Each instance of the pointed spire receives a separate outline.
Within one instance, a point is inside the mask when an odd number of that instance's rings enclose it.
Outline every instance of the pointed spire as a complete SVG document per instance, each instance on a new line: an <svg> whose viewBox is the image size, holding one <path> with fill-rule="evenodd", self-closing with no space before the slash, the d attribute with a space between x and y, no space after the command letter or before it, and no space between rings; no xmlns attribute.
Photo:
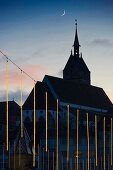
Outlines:
<svg viewBox="0 0 113 170"><path fill-rule="evenodd" d="M79 46L79 43L77 30L77 20L75 20L76 30L75 35L74 46Z"/></svg>
<svg viewBox="0 0 113 170"><path fill-rule="evenodd" d="M80 57L79 56L79 47L80 47L78 38L77 27L77 20L75 20L76 29L75 34L75 38L73 48L74 46L74 56Z"/></svg>

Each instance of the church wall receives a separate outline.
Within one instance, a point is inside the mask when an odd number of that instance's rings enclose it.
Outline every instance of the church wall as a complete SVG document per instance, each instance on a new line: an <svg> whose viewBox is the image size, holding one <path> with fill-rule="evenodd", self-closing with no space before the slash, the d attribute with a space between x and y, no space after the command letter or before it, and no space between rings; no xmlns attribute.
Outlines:
<svg viewBox="0 0 113 170"><path fill-rule="evenodd" d="M79 68L78 70L76 66L72 68L70 66L66 67L65 71L64 69L63 71L63 79L67 80L71 80L77 82L78 83L89 84L90 86L90 72L85 72L79 70Z"/></svg>
<svg viewBox="0 0 113 170"><path fill-rule="evenodd" d="M27 119L25 118L29 118L31 122L35 121L33 120L34 110L23 110L23 122ZM35 117L37 123L40 118L41 117L45 118L43 119L46 120L46 111L44 110L35 110L36 115L36 119ZM56 125L56 116L57 112L54 110L48 110L48 114L50 114L54 120L55 122L55 127ZM48 120L50 118L48 115Z"/></svg>

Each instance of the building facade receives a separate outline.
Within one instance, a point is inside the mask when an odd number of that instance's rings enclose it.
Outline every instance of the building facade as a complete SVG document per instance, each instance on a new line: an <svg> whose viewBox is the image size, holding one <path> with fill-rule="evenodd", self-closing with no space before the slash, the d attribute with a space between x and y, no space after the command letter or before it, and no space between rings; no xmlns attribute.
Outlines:
<svg viewBox="0 0 113 170"><path fill-rule="evenodd" d="M37 82L35 91L36 95L35 97L36 99L35 104L36 102L36 152L38 155L38 144L40 147L39 157L39 162L40 166L37 165L37 168L42 170L50 168L56 169L56 147L57 125L57 99L58 101L58 127L59 133L58 154L59 162L58 160L59 169L67 169L67 165L70 170L77 167L77 155L78 157L78 163L79 169L82 168L87 169L88 165L88 153L89 155L89 161L90 169L103 168L105 164L106 169L113 167L110 164L111 160L110 153L111 149L110 136L110 123L111 115L108 110L112 105L110 100L102 88L91 85L91 81L90 72L82 56L79 52L80 45L79 44L77 29L77 22L76 27L74 45L74 55L71 50L71 54L65 67L63 70L63 78L53 77L46 74L42 82ZM33 88L30 94L25 102L23 106L23 120L33 144L33 126L34 104L34 90ZM67 106L69 106L69 159L67 163L67 160ZM98 156L97 154L98 162L98 166L96 166L95 131L95 115L97 118L97 140ZM48 119L47 117L48 129L48 152L45 151L46 141L46 92L47 94L47 111ZM106 138L105 149L106 151L104 156L104 137L103 135L104 117L106 117ZM78 137L78 156L77 153L77 110L79 110ZM89 135L89 153L88 150L88 137ZM87 113L88 115L88 122L87 119ZM87 129L87 124L88 126L88 132Z"/></svg>

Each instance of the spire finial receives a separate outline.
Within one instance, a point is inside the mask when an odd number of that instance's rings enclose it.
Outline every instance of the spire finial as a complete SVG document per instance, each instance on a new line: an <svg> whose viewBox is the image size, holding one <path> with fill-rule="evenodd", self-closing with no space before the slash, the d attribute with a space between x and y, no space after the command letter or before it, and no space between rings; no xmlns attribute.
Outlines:
<svg viewBox="0 0 113 170"><path fill-rule="evenodd" d="M75 20L76 30L77 28L77 19L75 19Z"/></svg>
<svg viewBox="0 0 113 170"><path fill-rule="evenodd" d="M75 31L75 38L73 48L74 46L74 56L80 57L79 56L79 47L80 47L78 38L77 27L77 19L75 19L76 30Z"/></svg>

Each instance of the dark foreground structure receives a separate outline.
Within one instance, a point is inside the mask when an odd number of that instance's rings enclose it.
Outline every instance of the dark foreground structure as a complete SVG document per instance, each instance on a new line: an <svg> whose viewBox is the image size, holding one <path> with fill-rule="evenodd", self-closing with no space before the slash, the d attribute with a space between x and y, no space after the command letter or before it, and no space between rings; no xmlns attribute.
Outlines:
<svg viewBox="0 0 113 170"><path fill-rule="evenodd" d="M53 77L46 74L42 82L37 82L35 87L36 119L36 152L35 169L46 170L44 169L56 170L56 156L57 119L58 121L58 170L64 170L71 169L69 170L80 169L87 170L89 165L89 170L104 169L112 169L112 142L111 120L113 112L112 105L110 100L102 88L91 85L91 81L90 72L82 56L79 52L80 45L79 43L77 29L77 22L76 27L74 45L74 54L72 51L64 69L63 70L63 78ZM21 139L20 132L20 126L17 127L18 131L18 135L14 138L15 144L13 143L11 146L11 167L15 169L33 169L32 165L33 155L34 150L33 149L34 135L33 131L34 125L34 90L33 88L25 102L23 106L24 137ZM46 91L47 93L47 123L48 131L47 129L48 137L47 143L48 151L45 150L46 146ZM68 113L67 106L69 106L69 122L67 121ZM67 162L67 151L69 151L69 159ZM3 167L2 154L1 155L1 167ZM58 101L58 120L57 117L57 99ZM69 144L67 138L69 134ZM8 161L8 153L6 153L7 159ZM95 125L95 116L97 122ZM77 112L79 113L77 118ZM7 168L9 165L7 162ZM69 146L67 150L67 145ZM66 127L69 125L69 128Z"/></svg>

